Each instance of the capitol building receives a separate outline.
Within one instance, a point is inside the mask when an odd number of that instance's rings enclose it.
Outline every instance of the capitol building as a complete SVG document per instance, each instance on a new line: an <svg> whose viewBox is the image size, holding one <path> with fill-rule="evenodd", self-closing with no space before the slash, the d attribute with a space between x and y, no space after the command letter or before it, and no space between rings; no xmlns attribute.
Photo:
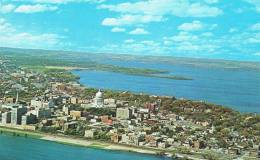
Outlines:
<svg viewBox="0 0 260 160"><path fill-rule="evenodd" d="M94 100L93 107L98 108L103 108L104 106L104 101L103 94L100 89L96 94Z"/></svg>
<svg viewBox="0 0 260 160"><path fill-rule="evenodd" d="M116 106L116 100L114 99L108 98L110 99L104 99L104 96L102 91L100 89L96 94L94 98L92 99L92 103L82 105L82 107L87 108L106 108L110 107L115 108Z"/></svg>

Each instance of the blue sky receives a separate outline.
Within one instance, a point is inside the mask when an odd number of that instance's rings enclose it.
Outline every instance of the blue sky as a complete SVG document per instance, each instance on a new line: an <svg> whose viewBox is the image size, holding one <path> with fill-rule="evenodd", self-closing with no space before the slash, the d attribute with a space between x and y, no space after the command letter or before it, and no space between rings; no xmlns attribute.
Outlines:
<svg viewBox="0 0 260 160"><path fill-rule="evenodd" d="M116 53L142 55L161 55L185 57L219 58L223 59L246 60L255 60L260 61L260 0L138 0L140 1L132 0L0 0L0 46L5 47L33 48L42 49L68 50L93 52L98 53Z"/></svg>

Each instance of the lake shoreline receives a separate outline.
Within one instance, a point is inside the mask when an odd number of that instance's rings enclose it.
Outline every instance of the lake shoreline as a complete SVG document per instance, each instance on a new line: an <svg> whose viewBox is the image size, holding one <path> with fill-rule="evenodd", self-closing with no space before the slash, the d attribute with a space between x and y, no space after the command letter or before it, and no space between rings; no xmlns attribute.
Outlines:
<svg viewBox="0 0 260 160"><path fill-rule="evenodd" d="M153 72L151 69L134 68L127 68L132 70L134 71L127 71L129 70L124 71L118 69L118 71L116 68L112 70L102 69L95 68L97 69L89 68L76 67L66 66L45 66L42 68L51 69L65 70L69 72L78 71L91 71L95 70L100 71L106 71L111 72L124 74L128 75L139 76L151 77L158 78L166 79L177 80L193 80L193 78L189 77L180 76L174 75L169 75L167 71L154 70ZM146 74L146 70L151 72L147 72ZM139 70L138 69L142 71L136 72ZM136 69L137 71L135 71Z"/></svg>
<svg viewBox="0 0 260 160"><path fill-rule="evenodd" d="M172 79L162 79L157 77L153 77L137 75L133 75L104 71L79 70L70 70L69 72L78 77L79 77L78 82L83 86L96 89L100 89L109 90L117 92L127 92L135 94L144 94L165 97L175 97L178 99L182 99L194 101L199 102L204 102L209 104L213 104L221 106L225 108L231 109L238 112L242 114L259 114L260 112L259 110L255 109L257 107L252 106L252 109L245 105L240 103L245 103L249 100L239 100L239 102L233 100L235 96L231 95L227 96L222 100L222 96L219 95L219 99L214 96L216 92L209 92L209 96L204 97L203 93L202 91L206 88L201 88L199 87L195 88L193 92L197 94L189 93L184 93L186 88L189 88L193 80L194 81L198 81L196 78L191 80L183 80L179 81L177 80L169 81ZM124 76L124 84L120 83L114 84L113 82L117 80L117 76ZM133 81L129 81L133 79L132 75L134 78L138 78L137 83L138 87L130 88L125 86L132 86ZM170 90L170 87L166 88L162 84L169 84L170 82L175 88ZM111 85L101 79L109 79L109 82L113 85ZM158 84L159 87L152 88L154 83ZM90 76L88 76L89 81L85 76L90 73ZM249 101L252 103L257 104L257 102ZM179 83L186 83L180 86ZM107 74L112 74L109 78ZM161 82L157 83L157 82L163 80L164 83ZM140 85L142 81L145 85ZM92 78L96 76L99 78ZM116 78L111 78L113 76ZM223 90L220 91L223 92Z"/></svg>
<svg viewBox="0 0 260 160"><path fill-rule="evenodd" d="M164 157L167 155L171 155L171 154L159 149L148 148L144 148L133 146L126 145L122 144L116 144L107 142L91 140L87 139L69 136L61 135L57 135L39 132L24 130L19 129L15 128L4 127L0 126L0 134L2 134L20 137L25 137L47 141L54 142L61 144L73 146L83 147L90 148L106 150L113 151L127 152L131 152L140 154L144 154ZM160 154L164 152L164 155Z"/></svg>

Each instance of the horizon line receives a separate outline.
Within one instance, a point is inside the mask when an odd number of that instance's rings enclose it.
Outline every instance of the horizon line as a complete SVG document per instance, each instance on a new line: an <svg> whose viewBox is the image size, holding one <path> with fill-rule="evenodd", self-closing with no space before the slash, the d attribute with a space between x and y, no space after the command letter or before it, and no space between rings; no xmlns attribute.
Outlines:
<svg viewBox="0 0 260 160"><path fill-rule="evenodd" d="M252 59L244 60L246 59L241 60L237 59L233 59L215 58L197 57L186 57L182 56L166 55L155 55L149 54L145 55L135 54L123 53L119 53L101 52L84 51L78 50L69 50L55 49L51 49L33 48L26 48L14 47L10 47L0 46L0 49L8 49L33 50L45 51L60 52L70 52L81 53L94 54L98 54L115 55L127 56L142 57L162 57L167 58L167 57L171 58L182 59L195 59L200 60L217 61L222 61L237 62L256 63L260 63L260 60L250 60Z"/></svg>

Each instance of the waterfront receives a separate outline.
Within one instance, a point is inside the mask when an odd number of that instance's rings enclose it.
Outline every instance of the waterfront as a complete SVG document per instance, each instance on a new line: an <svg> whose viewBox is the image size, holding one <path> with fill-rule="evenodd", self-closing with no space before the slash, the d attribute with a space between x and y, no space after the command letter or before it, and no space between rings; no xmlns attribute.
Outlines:
<svg viewBox="0 0 260 160"><path fill-rule="evenodd" d="M257 100L260 99L260 76L259 71L240 68L236 69L232 68L221 68L217 67L213 68L207 67L197 67L185 65L170 65L150 63L132 62L125 63L123 62L113 62L113 64L130 67L140 67L145 68L162 69L170 71L170 74L194 78L191 80L175 80L159 78L140 76L129 75L117 73L100 71L74 71L72 72L81 77L80 82L87 86L98 88L118 90L135 92L137 93L141 92L150 94L174 96L181 98L181 97L194 100L201 100L226 106L242 112L260 113L260 108L259 110L260 102Z"/></svg>
<svg viewBox="0 0 260 160"><path fill-rule="evenodd" d="M54 142L44 141L44 140L21 137L10 136L2 134L0 137L0 159L9 160L33 160L37 159L42 160L62 160L66 159L70 160L74 159L81 160L98 160L102 159L111 160L131 159L142 160L162 160L167 158L150 155L134 153L127 152L113 151L98 149L74 146L70 145L66 145Z"/></svg>

